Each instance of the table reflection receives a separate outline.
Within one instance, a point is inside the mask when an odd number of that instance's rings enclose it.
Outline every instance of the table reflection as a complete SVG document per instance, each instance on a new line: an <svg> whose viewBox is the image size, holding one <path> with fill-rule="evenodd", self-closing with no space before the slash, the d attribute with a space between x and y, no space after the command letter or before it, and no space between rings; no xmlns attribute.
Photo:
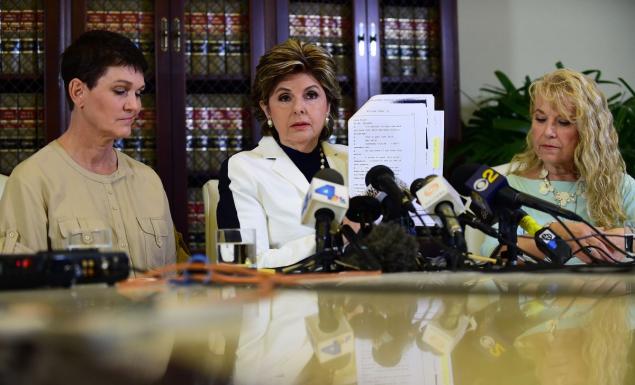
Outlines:
<svg viewBox="0 0 635 385"><path fill-rule="evenodd" d="M632 367L635 315L630 276L593 276L426 274L400 275L353 281L338 280L327 284L307 282L300 287L275 290L271 295L254 300L250 287L189 286L185 287L158 286L152 289L125 291L109 288L81 287L65 290L0 293L0 383L23 384L61 384L90 383L147 384L483 384L624 384L635 381Z"/></svg>

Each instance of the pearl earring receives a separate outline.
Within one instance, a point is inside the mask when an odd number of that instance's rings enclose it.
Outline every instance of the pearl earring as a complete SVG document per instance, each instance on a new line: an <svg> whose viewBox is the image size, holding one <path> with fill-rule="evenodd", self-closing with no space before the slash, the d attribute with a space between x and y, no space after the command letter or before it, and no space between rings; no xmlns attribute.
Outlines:
<svg viewBox="0 0 635 385"><path fill-rule="evenodd" d="M267 120L267 124L270 129L273 125L273 123L271 119L271 118L268 118Z"/></svg>
<svg viewBox="0 0 635 385"><path fill-rule="evenodd" d="M325 126L328 126L330 119L328 115L327 116L325 120Z"/></svg>

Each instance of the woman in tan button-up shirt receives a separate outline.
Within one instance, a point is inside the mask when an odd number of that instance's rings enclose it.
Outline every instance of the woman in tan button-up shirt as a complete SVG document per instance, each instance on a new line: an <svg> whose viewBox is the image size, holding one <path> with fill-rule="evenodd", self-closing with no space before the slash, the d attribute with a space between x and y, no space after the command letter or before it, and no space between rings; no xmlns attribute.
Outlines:
<svg viewBox="0 0 635 385"><path fill-rule="evenodd" d="M141 108L140 95L145 88L144 74L147 64L141 52L131 41L119 34L103 31L86 32L66 49L62 56L61 69L71 113L70 124L65 133L16 167L7 182L6 189L0 202L0 254L65 248L71 235L89 244L93 241L91 231L97 229L111 229L113 249L124 251L130 256L134 268L145 269L175 262L175 240L172 221L166 196L161 180L151 168L114 149L113 140L130 136L133 123Z"/></svg>

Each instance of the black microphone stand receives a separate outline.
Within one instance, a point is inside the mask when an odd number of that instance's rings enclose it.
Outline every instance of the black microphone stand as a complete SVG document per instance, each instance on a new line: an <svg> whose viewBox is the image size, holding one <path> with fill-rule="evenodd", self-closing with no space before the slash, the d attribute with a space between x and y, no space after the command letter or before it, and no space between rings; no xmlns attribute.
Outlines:
<svg viewBox="0 0 635 385"><path fill-rule="evenodd" d="M516 266L518 257L522 253L517 243L518 238L517 233L518 227L523 214L523 213L516 209L503 208L499 213L499 229L497 238L499 243L507 245L507 250L500 254L507 259L509 266Z"/></svg>
<svg viewBox="0 0 635 385"><path fill-rule="evenodd" d="M331 246L327 247L320 251L318 251L313 255L306 259L314 259L316 262L316 270L324 272L330 272L335 271L334 267L335 261L340 255L339 248Z"/></svg>
<svg viewBox="0 0 635 385"><path fill-rule="evenodd" d="M318 267L323 272L330 272L337 271L335 264L336 260L340 259L341 255L341 251L343 248L343 242L341 236L337 236L333 237L330 233L327 241L329 242L324 245L325 247L320 250L316 249L316 254L313 254Z"/></svg>

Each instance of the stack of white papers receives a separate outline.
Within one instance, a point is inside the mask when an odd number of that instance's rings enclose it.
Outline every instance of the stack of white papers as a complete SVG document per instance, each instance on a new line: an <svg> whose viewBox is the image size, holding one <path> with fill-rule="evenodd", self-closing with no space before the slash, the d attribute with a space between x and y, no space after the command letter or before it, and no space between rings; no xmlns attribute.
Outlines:
<svg viewBox="0 0 635 385"><path fill-rule="evenodd" d="M369 169L376 165L383 165L388 167L394 172L396 177L409 186L416 178L424 178L431 174L441 175L443 167L444 120L442 111L434 111L434 96L426 94L375 95L359 109L350 119L348 123L349 169L349 196L363 195L366 190L365 177Z"/></svg>

